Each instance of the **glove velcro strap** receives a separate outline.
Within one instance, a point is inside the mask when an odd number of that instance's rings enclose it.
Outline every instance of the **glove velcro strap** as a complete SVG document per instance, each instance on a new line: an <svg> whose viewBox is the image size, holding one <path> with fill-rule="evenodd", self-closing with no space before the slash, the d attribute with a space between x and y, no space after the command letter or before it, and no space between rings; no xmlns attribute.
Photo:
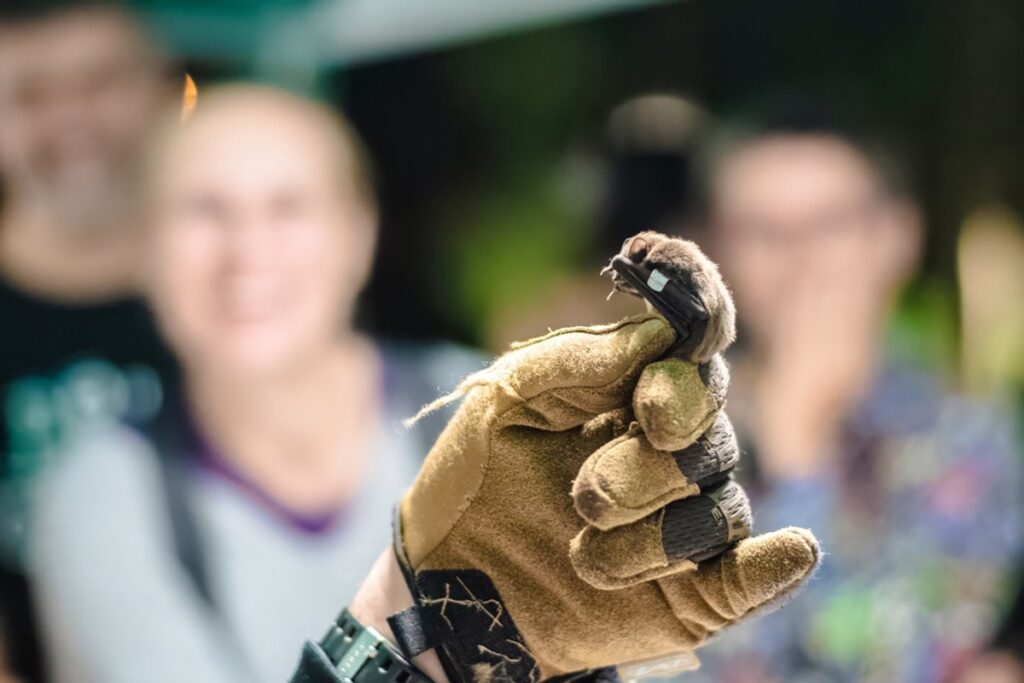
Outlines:
<svg viewBox="0 0 1024 683"><path fill-rule="evenodd" d="M450 681L464 683L481 679L522 681L526 683L540 683L542 679L539 667L507 610L496 588L486 574L477 570L415 571L408 561L402 540L400 516L397 509L394 519L394 551L403 575L416 604L389 617L388 622L402 651L411 658L429 649L434 649ZM615 667L576 672L546 679L544 683L621 683Z"/></svg>
<svg viewBox="0 0 1024 683"><path fill-rule="evenodd" d="M396 643L405 654L410 657L415 657L428 650L435 648L442 643L442 640L430 626L430 622L425 620L421 609L418 605L414 605L388 617L387 621L394 635Z"/></svg>

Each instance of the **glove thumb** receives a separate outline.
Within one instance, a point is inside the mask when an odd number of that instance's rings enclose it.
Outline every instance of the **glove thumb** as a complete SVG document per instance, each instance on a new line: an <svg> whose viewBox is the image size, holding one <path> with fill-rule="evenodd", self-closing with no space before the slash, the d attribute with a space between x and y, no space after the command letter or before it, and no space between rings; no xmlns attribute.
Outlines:
<svg viewBox="0 0 1024 683"><path fill-rule="evenodd" d="M713 560L702 563L696 570L661 579L659 583L674 614L693 634L697 645L715 632L757 611L778 605L812 575L820 561L821 551L817 540L809 530L792 527L740 541L734 548Z"/></svg>

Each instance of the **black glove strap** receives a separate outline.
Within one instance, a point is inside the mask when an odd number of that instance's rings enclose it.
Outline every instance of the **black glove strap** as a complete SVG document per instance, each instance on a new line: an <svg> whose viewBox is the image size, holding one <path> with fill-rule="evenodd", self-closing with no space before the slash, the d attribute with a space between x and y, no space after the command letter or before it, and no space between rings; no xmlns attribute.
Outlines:
<svg viewBox="0 0 1024 683"><path fill-rule="evenodd" d="M428 650L433 649L440 645L441 641L429 626L430 622L424 619L422 611L418 605L414 605L388 617L387 621L395 638L396 643L405 655L409 657L415 657Z"/></svg>
<svg viewBox="0 0 1024 683"><path fill-rule="evenodd" d="M389 617L388 622L393 631L397 642L405 654L410 659L429 649L435 649L448 680L454 683L462 680L457 667L448 656L445 648L441 646L441 638L436 637L437 629L426 626L429 620L424 618L421 592L416 585L415 574L406 554L402 537L400 503L394 509L392 530L393 534L393 551L408 589L414 600L414 606ZM425 645L422 650L418 648Z"/></svg>
<svg viewBox="0 0 1024 683"><path fill-rule="evenodd" d="M500 653L512 640L521 646L509 651L505 658L510 669L497 672L497 679L536 683L540 680L539 672L510 615L501 608L500 623L495 615L493 603L500 602L500 596L486 575L474 570L451 572L414 572L405 554L398 508L394 518L394 552L406 582L416 604L388 618L388 622L402 651L409 659L429 649L434 649L451 683L474 681L474 666L479 665L480 651L490 651L500 659ZM546 679L545 683L586 682L621 683L614 666L595 670L577 672L554 678ZM435 599L425 606L423 595L445 594L454 585L451 602L466 604L465 598L489 607L492 611L471 609L446 613L441 604L447 601Z"/></svg>

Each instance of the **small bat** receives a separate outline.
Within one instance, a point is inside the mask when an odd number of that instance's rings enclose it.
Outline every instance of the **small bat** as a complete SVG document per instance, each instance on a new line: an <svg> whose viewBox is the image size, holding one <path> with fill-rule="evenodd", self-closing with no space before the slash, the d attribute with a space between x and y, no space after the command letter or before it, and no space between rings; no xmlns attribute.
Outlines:
<svg viewBox="0 0 1024 683"><path fill-rule="evenodd" d="M645 231L627 239L619 253L612 258L602 274L611 274L614 290L641 297L663 315L680 335L672 354L700 363L710 360L715 354L725 350L735 339L735 309L731 296L714 263L708 259L694 242L651 231Z"/></svg>
<svg viewBox="0 0 1024 683"><path fill-rule="evenodd" d="M729 346L735 339L735 308L730 294L716 267L693 242L646 230L628 239L601 274L611 274L614 289L640 297L665 317L677 332L677 341L665 356L680 357L696 364L706 363ZM680 508L672 515L666 514L665 520L680 520L671 527L672 551L697 563L717 556L751 533L750 503L741 487L732 480L732 471L739 454L731 428L725 420L726 432L714 426L691 447L681 452L689 455L689 467L711 460L717 465L711 474L695 481L701 489L701 495L669 504ZM702 517L715 520L713 524L694 526L693 522ZM677 515L683 508L689 512L684 518Z"/></svg>

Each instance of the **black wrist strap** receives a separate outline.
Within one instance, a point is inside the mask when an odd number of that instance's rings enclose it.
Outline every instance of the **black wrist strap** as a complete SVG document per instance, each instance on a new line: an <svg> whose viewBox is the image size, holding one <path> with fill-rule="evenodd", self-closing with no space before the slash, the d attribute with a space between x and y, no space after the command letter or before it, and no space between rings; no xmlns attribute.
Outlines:
<svg viewBox="0 0 1024 683"><path fill-rule="evenodd" d="M421 592L416 584L414 571L405 552L401 524L401 507L399 503L394 508L392 531L393 535L393 551L408 589L414 601L414 606L389 617L388 621L397 642L407 657L412 658L429 649L434 649L449 681L457 682L462 680L457 667L451 660L442 644L444 640L437 635L437 629L429 626L432 622L426 618L423 609Z"/></svg>
<svg viewBox="0 0 1024 683"><path fill-rule="evenodd" d="M431 683L429 678L410 663L402 653L388 642L385 637L373 629L363 625L345 609L319 643L306 642L299 666L290 683Z"/></svg>
<svg viewBox="0 0 1024 683"><path fill-rule="evenodd" d="M430 627L430 622L423 618L423 613L418 605L414 605L390 616L387 620L398 646L407 657L415 657L428 650L433 649L441 644L441 640Z"/></svg>
<svg viewBox="0 0 1024 683"><path fill-rule="evenodd" d="M394 550L397 561L414 601L415 605L389 617L388 622L398 644L407 658L411 659L429 649L434 649L449 680L453 683L466 683L477 678L472 655L498 647L494 637L506 644L509 637L522 644L521 637L507 612L503 620L504 631L489 632L490 624L458 624L458 620L450 620L442 615L439 623L437 612L437 599L425 605L422 589L405 553L399 511L396 506L394 521ZM586 671L581 671L546 679L543 683L622 683L614 666ZM524 664L525 668L507 672L507 677L493 680L511 680L536 683L540 678L532 656L524 647L516 650L515 662ZM482 572L463 571L461 578L473 584L473 575L485 582L478 587L477 595L484 597L485 584L494 592L493 585ZM496 592L489 596L494 600L501 600ZM457 577L456 581L469 590ZM427 572L419 575L423 581Z"/></svg>

